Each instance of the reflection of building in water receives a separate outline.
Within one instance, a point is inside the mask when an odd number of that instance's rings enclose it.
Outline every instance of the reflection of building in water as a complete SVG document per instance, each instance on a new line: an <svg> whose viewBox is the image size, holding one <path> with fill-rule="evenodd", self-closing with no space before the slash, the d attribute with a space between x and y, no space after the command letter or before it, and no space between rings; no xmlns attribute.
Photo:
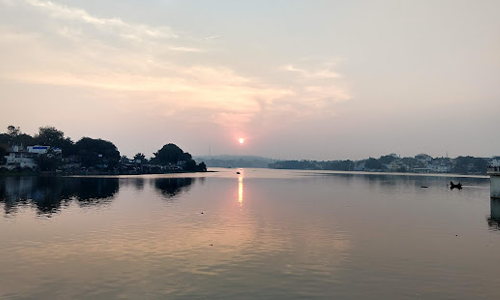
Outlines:
<svg viewBox="0 0 500 300"><path fill-rule="evenodd" d="M238 189L238 200L241 207L243 204L243 177L241 174L238 178L238 184L239 182Z"/></svg>
<svg viewBox="0 0 500 300"><path fill-rule="evenodd" d="M500 230L500 199L496 198L491 198L490 201L490 216L488 219L488 224L491 228L495 229Z"/></svg>

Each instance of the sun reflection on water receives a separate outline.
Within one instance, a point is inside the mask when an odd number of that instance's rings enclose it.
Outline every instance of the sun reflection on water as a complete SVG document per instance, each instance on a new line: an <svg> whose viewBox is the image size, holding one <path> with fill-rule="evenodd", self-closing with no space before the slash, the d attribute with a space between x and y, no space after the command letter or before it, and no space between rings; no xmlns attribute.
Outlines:
<svg viewBox="0 0 500 300"><path fill-rule="evenodd" d="M238 200L241 207L243 204L243 175L240 175L238 178Z"/></svg>

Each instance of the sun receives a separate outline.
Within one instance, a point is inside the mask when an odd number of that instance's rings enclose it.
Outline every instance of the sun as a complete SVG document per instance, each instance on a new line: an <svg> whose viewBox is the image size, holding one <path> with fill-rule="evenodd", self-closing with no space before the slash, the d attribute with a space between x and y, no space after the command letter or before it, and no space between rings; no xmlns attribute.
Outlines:
<svg viewBox="0 0 500 300"><path fill-rule="evenodd" d="M245 141L245 139L243 138L239 138L238 140L240 144L243 144Z"/></svg>

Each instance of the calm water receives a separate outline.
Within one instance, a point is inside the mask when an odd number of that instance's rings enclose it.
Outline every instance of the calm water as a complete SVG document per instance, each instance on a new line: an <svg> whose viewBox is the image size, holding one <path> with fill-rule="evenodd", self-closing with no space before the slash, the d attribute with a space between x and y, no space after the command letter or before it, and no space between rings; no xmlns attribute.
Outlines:
<svg viewBox="0 0 500 300"><path fill-rule="evenodd" d="M107 178L0 178L0 207L3 213L0 217L0 299L328 299L494 299L500 297L500 230L500 203L490 201L488 178L356 174L256 169L235 170L226 168L217 173L197 174L192 178L177 176L150 176ZM446 185L450 180L463 182L463 190L450 190Z"/></svg>

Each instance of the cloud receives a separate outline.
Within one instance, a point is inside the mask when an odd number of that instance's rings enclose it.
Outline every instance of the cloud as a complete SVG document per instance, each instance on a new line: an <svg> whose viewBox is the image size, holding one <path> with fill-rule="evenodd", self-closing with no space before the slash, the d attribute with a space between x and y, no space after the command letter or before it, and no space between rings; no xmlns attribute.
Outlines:
<svg viewBox="0 0 500 300"><path fill-rule="evenodd" d="M82 9L64 6L50 1L23 0L30 6L43 12L40 22L48 28L42 33L35 30L21 30L12 24L0 26L0 46L4 50L0 60L0 78L26 83L74 87L103 91L103 101L112 102L118 108L124 104L116 99L135 98L138 106L147 101L148 105L154 106L158 117L168 116L186 122L209 122L237 129L287 126L289 122L299 122L304 119L334 116L336 103L350 98L349 90L341 83L342 77L328 60L311 63L302 61L287 65L271 76L249 76L222 61L214 61L202 44L192 45L192 41L177 34L168 27L152 27L148 25L128 23L118 18L99 18ZM75 26L75 21L108 34L100 35L84 26ZM273 80L282 77L287 80ZM269 66L271 70L277 67Z"/></svg>
<svg viewBox="0 0 500 300"><path fill-rule="evenodd" d="M183 52L200 53L205 51L203 50L198 48L186 47L177 47L173 46L168 48L173 51Z"/></svg>
<svg viewBox="0 0 500 300"><path fill-rule="evenodd" d="M119 18L100 18L92 15L82 9L69 7L58 4L51 1L31 0L25 0L23 1L31 6L39 9L48 14L54 18L78 21L92 25L96 28L101 30L113 32L125 38L140 40L151 38L178 38L177 34L171 29L168 27L153 27L142 24L127 23Z"/></svg>
<svg viewBox="0 0 500 300"><path fill-rule="evenodd" d="M221 38L221 36L211 36L203 38L205 40L209 40Z"/></svg>
<svg viewBox="0 0 500 300"><path fill-rule="evenodd" d="M291 64L284 66L282 69L286 71L293 72L298 74L304 79L331 79L340 78L341 76L339 73L335 72L330 69L327 68L318 70L311 71L304 69L298 68Z"/></svg>

